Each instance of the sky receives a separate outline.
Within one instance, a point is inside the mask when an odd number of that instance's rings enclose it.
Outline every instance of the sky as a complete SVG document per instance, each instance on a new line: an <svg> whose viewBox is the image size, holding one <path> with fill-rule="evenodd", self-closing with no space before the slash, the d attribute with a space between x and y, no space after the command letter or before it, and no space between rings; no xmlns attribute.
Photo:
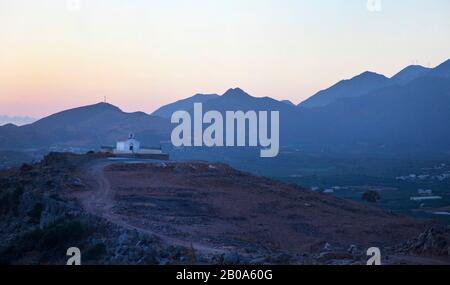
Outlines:
<svg viewBox="0 0 450 285"><path fill-rule="evenodd" d="M288 99L297 104L320 90L328 87L342 79L350 78L364 71L369 70L391 76L407 65L417 63L427 66L434 66L450 58L450 0L187 0L0 0L0 115L42 117L68 108L95 103L106 100L126 111L152 112L160 106L199 93L224 93L228 88L240 87L256 97L270 96L276 99ZM368 8L368 1L380 1L380 9Z"/></svg>

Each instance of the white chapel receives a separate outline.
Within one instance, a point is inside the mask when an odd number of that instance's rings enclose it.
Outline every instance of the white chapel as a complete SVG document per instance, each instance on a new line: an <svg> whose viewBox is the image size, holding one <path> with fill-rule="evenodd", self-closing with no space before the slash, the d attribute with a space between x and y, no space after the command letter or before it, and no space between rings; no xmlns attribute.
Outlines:
<svg viewBox="0 0 450 285"><path fill-rule="evenodd" d="M118 141L116 144L116 148L114 151L114 153L131 153L129 154L135 153L139 153L140 151L140 142L137 140L136 139L133 133L130 133L130 134L127 140L125 141Z"/></svg>

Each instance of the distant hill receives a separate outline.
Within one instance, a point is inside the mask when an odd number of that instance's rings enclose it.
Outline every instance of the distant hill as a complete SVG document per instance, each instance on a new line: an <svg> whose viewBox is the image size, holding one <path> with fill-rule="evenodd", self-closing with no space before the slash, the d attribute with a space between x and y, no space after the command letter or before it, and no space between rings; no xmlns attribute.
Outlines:
<svg viewBox="0 0 450 285"><path fill-rule="evenodd" d="M348 150L365 149L371 151L384 149L393 153L409 149L414 150L421 150L430 152L439 151L450 151L450 133L448 129L450 122L450 79L430 77L419 78L404 86L393 86L376 91L366 96L343 99L321 108L309 109L300 109L297 130L299 136L297 142L316 146L341 147Z"/></svg>
<svg viewBox="0 0 450 285"><path fill-rule="evenodd" d="M98 104L81 107L68 110L57 113L42 119L32 124L20 127L12 126L8 126L0 127L0 149L7 150L39 149L53 147L66 147L97 148L103 144L112 145L119 139L126 138L129 132L134 132L139 139L147 145L159 145L159 141L169 139L170 125L169 120L153 116L148 115L142 112L130 113L125 113L115 106L105 103L98 103Z"/></svg>
<svg viewBox="0 0 450 285"><path fill-rule="evenodd" d="M394 83L383 75L372 72L365 72L348 80L343 80L328 88L317 93L298 105L301 107L309 108L322 107L334 102L340 99L345 98L359 97L384 87L392 85Z"/></svg>
<svg viewBox="0 0 450 285"><path fill-rule="evenodd" d="M206 112L210 110L215 110L221 112L224 117L226 111L278 111L280 118L280 137L282 137L285 142L291 141L296 135L295 126L298 114L297 107L276 100L269 97L255 97L250 95L240 88L232 88L228 90L221 96L213 100L203 103L203 112ZM191 108L190 112L192 112Z"/></svg>
<svg viewBox="0 0 450 285"><path fill-rule="evenodd" d="M408 66L390 78L373 72L365 72L348 80L343 80L330 87L315 94L299 104L298 106L302 108L310 108L323 107L338 100L345 98L352 98L364 96L386 87L397 85L405 85L421 77L433 77L450 78L450 60L448 60L434 68L429 68L418 65L412 65Z"/></svg>
<svg viewBox="0 0 450 285"><path fill-rule="evenodd" d="M289 100L282 100L281 102L291 106L295 106L296 105Z"/></svg>
<svg viewBox="0 0 450 285"><path fill-rule="evenodd" d="M372 152L381 150L393 153L407 150L431 152L450 152L450 133L448 129L450 122L450 76L450 60L430 70L419 66L409 66L390 79L382 75L367 72L348 80L344 80L306 101L298 107L285 101L280 101L267 97L254 97L239 88L230 89L220 96L215 94L207 95L199 94L163 107L151 115L142 112L126 113L113 105L102 103L66 110L21 127L10 124L0 127L0 150L47 150L52 147L61 148L68 147L97 148L101 145L109 145L133 132L145 145L159 145L160 141L168 141L173 126L168 119L173 111L182 109L192 113L194 102L203 102L203 112L214 110L224 113L228 111L280 111L280 146L308 146L319 150L332 148L347 151L357 152L361 150ZM314 107L303 107L311 103Z"/></svg>
<svg viewBox="0 0 450 285"><path fill-rule="evenodd" d="M408 83L420 77L422 77L429 73L431 69L418 65L410 65L402 70L390 79L394 81L398 84L403 85Z"/></svg>
<svg viewBox="0 0 450 285"><path fill-rule="evenodd" d="M250 95L243 90L239 88L233 88L228 90L221 96L213 100L210 100L204 103L203 106L204 110L216 110L220 111L235 110L240 110L244 111L253 110L263 110L286 111L295 112L295 108L283 102L278 101L269 97L254 97Z"/></svg>
<svg viewBox="0 0 450 285"><path fill-rule="evenodd" d="M164 118L170 118L172 114L176 111L180 110L184 110L192 108L193 104L196 103L203 103L210 100L215 99L219 97L219 95L215 94L197 94L193 96L182 100L180 100L175 102L161 107L151 114L154 116L158 116Z"/></svg>
<svg viewBox="0 0 450 285"><path fill-rule="evenodd" d="M203 110L219 110L217 111L239 110L245 111L252 110L273 110L295 112L295 105L288 101L278 101L269 97L254 97L239 88L231 88L221 95L211 94L207 95L199 94L177 102L163 106L152 114L167 118L171 118L172 112L180 110L190 111L194 108L194 103L203 103Z"/></svg>
<svg viewBox="0 0 450 285"><path fill-rule="evenodd" d="M13 124L19 126L28 124L32 123L36 121L36 119L31 117L25 116L12 116L0 115L0 126L2 126L8 124Z"/></svg>
<svg viewBox="0 0 450 285"><path fill-rule="evenodd" d="M283 132L288 130L290 126L292 126L298 111L295 105L293 105L278 101L269 97L256 97L252 96L240 88L230 88L223 94L203 102L203 111L204 113L210 110L215 110L220 112L225 116L225 111L242 111L246 112L251 110L258 111L280 111L280 120L284 122L284 124L280 126L280 132L288 135L292 135L288 132ZM183 105L184 108L180 108L177 110L185 110L192 114L195 100L188 99L190 103ZM172 107L172 104L167 106Z"/></svg>
<svg viewBox="0 0 450 285"><path fill-rule="evenodd" d="M282 102L276 100L269 97L254 97L239 88L231 88L221 95L212 94L206 95L202 94L198 94L192 97L169 104L162 107L153 113L151 114L167 118L170 118L173 112L180 110L190 111L194 108L194 103L203 103L203 110L216 110L220 111L237 110L247 111L250 110L286 110L295 111L295 105L286 100Z"/></svg>
<svg viewBox="0 0 450 285"><path fill-rule="evenodd" d="M450 59L449 59L436 67L432 70L430 72L427 76L437 77L450 78Z"/></svg>

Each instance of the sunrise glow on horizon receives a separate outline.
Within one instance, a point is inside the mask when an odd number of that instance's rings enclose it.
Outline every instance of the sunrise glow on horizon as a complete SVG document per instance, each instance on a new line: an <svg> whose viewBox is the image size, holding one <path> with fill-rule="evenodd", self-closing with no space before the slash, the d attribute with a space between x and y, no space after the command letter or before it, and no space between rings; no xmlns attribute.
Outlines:
<svg viewBox="0 0 450 285"><path fill-rule="evenodd" d="M391 76L407 65L417 63L426 66L434 66L450 58L450 38L447 33L450 26L450 0L382 0L382 10L378 12L367 11L367 0L245 0L210 1L206 0L132 1L108 0L80 0L80 7L71 7L66 0L0 0L0 115L42 117L64 109L100 102L106 95L107 101L127 111L142 111L150 113L162 105L200 93L223 93L229 88L240 87L255 97L269 96L279 100L288 99L296 104L339 80L349 78L367 70Z"/></svg>

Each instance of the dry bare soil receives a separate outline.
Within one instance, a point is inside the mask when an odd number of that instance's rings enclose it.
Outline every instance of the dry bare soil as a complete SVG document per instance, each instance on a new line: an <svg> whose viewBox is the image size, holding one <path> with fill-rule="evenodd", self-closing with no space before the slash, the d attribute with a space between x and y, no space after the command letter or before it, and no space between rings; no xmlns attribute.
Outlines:
<svg viewBox="0 0 450 285"><path fill-rule="evenodd" d="M330 196L236 170L224 164L203 162L175 162L120 160L101 154L78 155L67 153L50 153L41 162L0 172L0 264L65 264L67 248L75 246L81 248L83 264L327 264L332 265L365 264L367 260L366 250L370 247L380 247L383 264L450 264L450 229L427 220L419 220L390 213L372 206Z"/></svg>
<svg viewBox="0 0 450 285"><path fill-rule="evenodd" d="M322 254L322 258L330 248L340 249L341 253L352 246L363 251L374 246L388 250L417 236L426 229L434 224L429 221L418 220L393 214L374 207L317 193L294 185L290 185L238 171L224 164L212 164L204 162L188 162L120 163L102 160L85 165L80 174L83 180L90 186L90 190L77 195L87 211L121 226L157 236L167 243L193 247L197 251L214 253L239 252L242 256L246 253L253 254L285 253L291 256ZM409 263L396 254L390 254L392 259L402 263ZM343 253L342 259L353 259Z"/></svg>

